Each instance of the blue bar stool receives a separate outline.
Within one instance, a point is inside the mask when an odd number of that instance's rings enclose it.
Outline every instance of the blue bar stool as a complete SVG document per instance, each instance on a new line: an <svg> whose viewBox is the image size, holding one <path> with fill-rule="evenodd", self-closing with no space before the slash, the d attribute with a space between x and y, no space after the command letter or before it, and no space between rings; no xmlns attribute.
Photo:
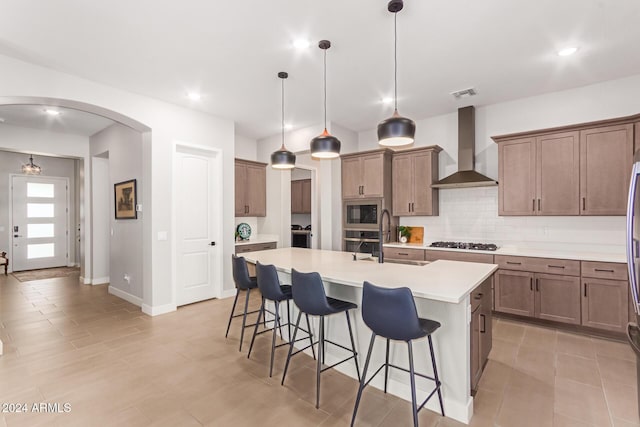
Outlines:
<svg viewBox="0 0 640 427"><path fill-rule="evenodd" d="M249 275L246 259L243 257L237 257L236 255L232 255L232 269L233 277L237 291L231 311L225 336L225 339L228 335L232 319L241 316L243 316L239 350L241 352L245 328L254 326L254 324L246 325L246 319L247 315L259 312L259 310L248 312L248 306L251 290L258 287L256 278ZM246 291L246 298L243 312L238 314L234 314L239 294L241 290Z"/></svg>
<svg viewBox="0 0 640 427"><path fill-rule="evenodd" d="M291 357L309 347L304 348L293 352L293 346L298 329L302 314L320 316L318 341L310 345L318 344L316 378L316 408L319 408L320 388L320 377L321 373L351 359L354 360L358 377L360 380L360 374L354 340L350 321L349 310L358 308L356 304L328 297L325 292L321 277L317 272L307 273L302 273L292 269L292 289L293 299L300 311L297 319L286 362L281 384L284 384ZM351 342L351 349L326 339L324 335L325 316L343 312L346 314L347 324ZM348 351L353 354L343 360L327 367L321 368L325 358L325 343L329 343Z"/></svg>
<svg viewBox="0 0 640 427"><path fill-rule="evenodd" d="M291 338L290 305L289 303L292 298L292 289L291 285L281 285L274 265L264 265L257 261L256 268L257 283L263 298L262 303L255 326L247 358L250 358L256 335L272 331L272 340L269 377L272 377L274 353L276 348L290 344ZM279 329L281 338L284 339L279 309L280 303L286 300L287 310L287 322L285 325L288 329L288 341L282 344L276 345L276 329ZM268 320L274 322L274 327L258 332L258 327L262 317L269 313L274 316L274 320ZM308 315L306 315L308 339L313 344L309 319ZM274 312L267 310L265 306L265 300L274 302ZM313 346L311 347L315 360L315 352ZM307 338L302 338L297 341L303 340Z"/></svg>
<svg viewBox="0 0 640 427"><path fill-rule="evenodd" d="M363 390L380 371L385 368L384 392L387 393L388 368L392 367L410 373L414 427L418 425L418 411L422 409L429 399L437 392L442 415L445 416L441 391L441 383L438 376L431 335L441 326L439 322L418 317L414 299L409 288L401 288L391 289L379 287L365 281L363 288L362 313L364 322L372 331L371 339L357 396L351 423L353 427ZM428 376L414 372L412 341L427 336L429 345L434 377ZM385 362L367 382L366 376L375 340L378 335L386 339L386 357ZM408 344L409 364L409 370L393 365L389 363L389 354L390 340L404 341ZM435 387L421 405L417 407L415 375L434 381Z"/></svg>

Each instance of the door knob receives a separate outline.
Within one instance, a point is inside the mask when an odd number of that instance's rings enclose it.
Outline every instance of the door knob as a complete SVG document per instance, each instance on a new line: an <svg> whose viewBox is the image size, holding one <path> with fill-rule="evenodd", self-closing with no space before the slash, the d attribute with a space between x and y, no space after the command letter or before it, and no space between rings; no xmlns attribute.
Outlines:
<svg viewBox="0 0 640 427"><path fill-rule="evenodd" d="M217 242L213 241L209 243L210 246L214 246L217 244L215 243Z"/></svg>

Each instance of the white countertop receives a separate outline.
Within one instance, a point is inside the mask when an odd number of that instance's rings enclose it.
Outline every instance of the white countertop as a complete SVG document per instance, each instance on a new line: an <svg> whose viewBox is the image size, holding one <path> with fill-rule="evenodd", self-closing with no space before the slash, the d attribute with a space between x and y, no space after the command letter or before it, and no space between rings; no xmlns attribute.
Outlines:
<svg viewBox="0 0 640 427"><path fill-rule="evenodd" d="M378 286L393 288L405 286L410 288L415 297L457 304L463 301L466 295L479 285L497 269L497 265L439 260L423 266L386 263L380 264L375 259L352 261L352 253L298 248L281 248L273 250L250 252L242 255L249 261L275 265L278 270L289 273L294 269L304 272L317 271L325 281L351 286L362 287L364 279Z"/></svg>
<svg viewBox="0 0 640 427"><path fill-rule="evenodd" d="M504 255L534 257L547 258L603 262L626 263L626 254L623 252L601 252L592 247L586 247L578 250L561 248L556 249L550 248L536 248L524 246L507 245L499 248L495 251L488 251L461 249L443 248L429 247L430 242L420 244L412 243L389 243L382 245L386 247L424 249L439 251L449 251L471 253L480 253L494 255Z"/></svg>
<svg viewBox="0 0 640 427"><path fill-rule="evenodd" d="M270 243L275 242L276 244L279 240L277 236L269 235L256 235L251 237L247 240L236 241L235 244L237 246L247 245L251 244Z"/></svg>

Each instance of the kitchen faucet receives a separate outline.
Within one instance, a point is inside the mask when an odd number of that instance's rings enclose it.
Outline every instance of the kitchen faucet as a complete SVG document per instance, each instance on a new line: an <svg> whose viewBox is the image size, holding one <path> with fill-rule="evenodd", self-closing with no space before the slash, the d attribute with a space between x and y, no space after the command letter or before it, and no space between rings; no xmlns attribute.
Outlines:
<svg viewBox="0 0 640 427"><path fill-rule="evenodd" d="M387 231L390 237L391 229L391 222L390 213L387 209L383 209L381 213L379 224L379 252L378 263L384 263L383 242L384 244L383 231L383 221L386 213L387 219Z"/></svg>
<svg viewBox="0 0 640 427"><path fill-rule="evenodd" d="M353 254L353 261L356 261L357 259L357 254L361 247L365 242L364 240L361 240L359 244L356 248Z"/></svg>

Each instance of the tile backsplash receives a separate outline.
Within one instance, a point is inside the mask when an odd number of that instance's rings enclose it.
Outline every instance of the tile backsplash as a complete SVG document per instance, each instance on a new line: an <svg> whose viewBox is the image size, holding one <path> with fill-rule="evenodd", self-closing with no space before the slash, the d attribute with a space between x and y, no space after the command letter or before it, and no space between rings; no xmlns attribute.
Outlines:
<svg viewBox="0 0 640 427"><path fill-rule="evenodd" d="M498 186L439 190L440 215L436 217L400 217L400 225L425 226L425 241L442 240L492 242L501 246L510 245L525 245L535 247L550 247L560 245L568 249L594 248L597 244L599 251L620 251L625 245L625 217L621 216L598 217L588 216L566 216L514 217L498 216Z"/></svg>

